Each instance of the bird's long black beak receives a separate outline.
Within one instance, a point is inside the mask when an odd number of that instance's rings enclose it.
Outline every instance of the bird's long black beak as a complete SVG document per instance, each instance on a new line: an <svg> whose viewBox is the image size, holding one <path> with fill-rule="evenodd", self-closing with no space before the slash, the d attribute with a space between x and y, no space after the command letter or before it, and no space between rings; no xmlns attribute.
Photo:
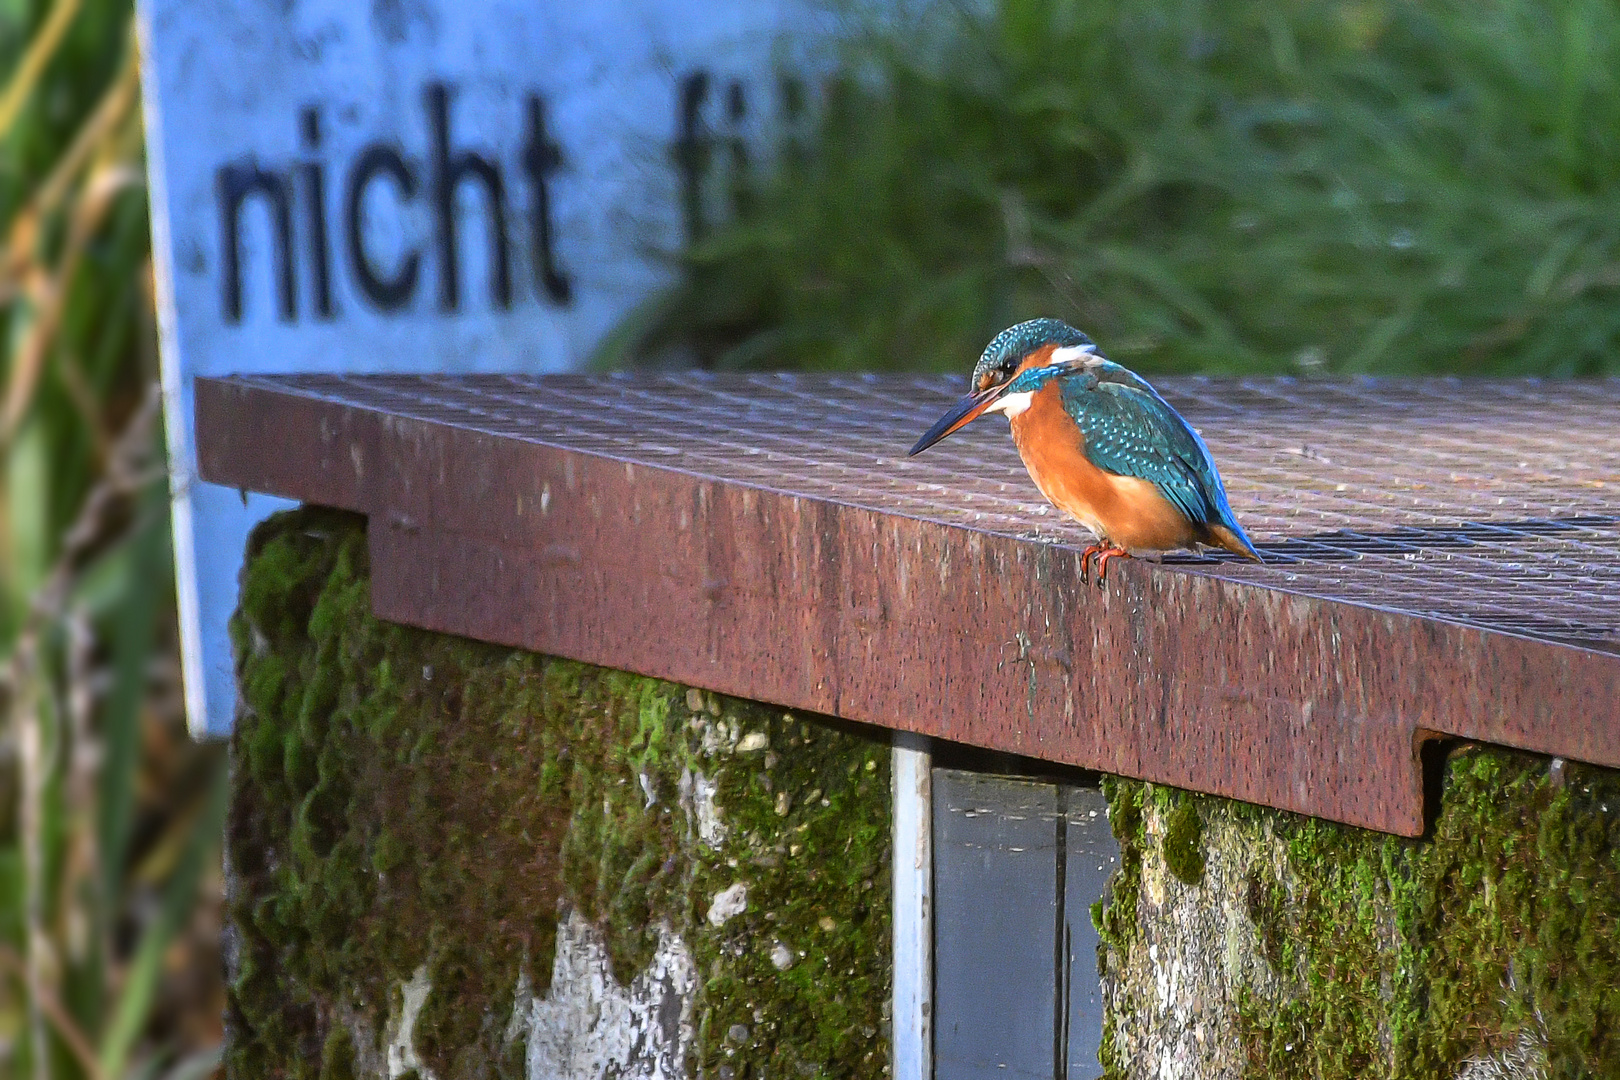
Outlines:
<svg viewBox="0 0 1620 1080"><path fill-rule="evenodd" d="M915 456L961 428L983 413L1000 395L1006 384L971 393L963 398L935 423L910 449L907 456Z"/></svg>

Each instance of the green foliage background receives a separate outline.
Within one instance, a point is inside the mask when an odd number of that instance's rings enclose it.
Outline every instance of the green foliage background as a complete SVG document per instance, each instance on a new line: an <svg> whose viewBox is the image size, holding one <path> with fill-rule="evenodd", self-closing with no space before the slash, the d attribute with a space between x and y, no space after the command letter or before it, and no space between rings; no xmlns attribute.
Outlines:
<svg viewBox="0 0 1620 1080"><path fill-rule="evenodd" d="M218 952L223 761L221 747L193 744L186 735L175 646L168 511L156 378L147 210L137 72L128 3L120 0L0 0L0 474L0 986L0 1075L35 1078L201 1077L217 1064L222 1005Z"/></svg>
<svg viewBox="0 0 1620 1080"><path fill-rule="evenodd" d="M774 165L749 181L739 214L681 256L682 284L647 304L599 354L601 364L698 362L721 368L968 369L992 333L1027 316L1056 315L1088 329L1111 357L1148 370L1223 373L1430 373L1590 375L1620 370L1620 11L1614 0L1303 0L1277 5L1234 0L989 0L982 4L925 3L882 16L852 12L856 32L835 61L809 138L783 145Z"/></svg>

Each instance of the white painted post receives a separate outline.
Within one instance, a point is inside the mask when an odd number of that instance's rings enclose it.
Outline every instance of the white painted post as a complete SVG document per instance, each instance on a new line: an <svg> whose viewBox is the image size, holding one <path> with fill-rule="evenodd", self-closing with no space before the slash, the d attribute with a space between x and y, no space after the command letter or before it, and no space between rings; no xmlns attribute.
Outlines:
<svg viewBox="0 0 1620 1080"><path fill-rule="evenodd" d="M927 738L907 733L896 733L892 753L893 833L893 971L892 1046L893 1080L932 1080L932 825L931 754Z"/></svg>

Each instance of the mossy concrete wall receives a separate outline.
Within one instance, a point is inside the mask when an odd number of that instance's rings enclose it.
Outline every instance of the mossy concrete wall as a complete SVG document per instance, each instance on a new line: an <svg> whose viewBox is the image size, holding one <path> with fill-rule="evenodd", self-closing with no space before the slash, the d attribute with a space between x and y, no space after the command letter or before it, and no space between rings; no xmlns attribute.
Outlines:
<svg viewBox="0 0 1620 1080"><path fill-rule="evenodd" d="M1111 1077L1198 1080L1221 1078L1372 1078L1503 1080L1511 1077L1620 1078L1620 776L1493 748L1463 747L1446 759L1437 820L1425 839L1404 839L1134 782L1109 781L1110 818L1124 855L1108 901L1099 911L1108 1024L1103 1056Z"/></svg>
<svg viewBox="0 0 1620 1080"><path fill-rule="evenodd" d="M243 702L233 738L233 797L228 844L232 936L227 1074L237 1079L376 1077L712 1077L880 1077L888 1071L890 790L888 743L864 731L665 683L381 623L370 616L364 520L308 508L271 519L252 538L234 632Z"/></svg>
<svg viewBox="0 0 1620 1080"><path fill-rule="evenodd" d="M307 509L271 519L253 537L235 632L243 705L234 736L229 846L233 936L227 1071L232 1077L530 1077L882 1078L889 1070L889 746L868 732L651 680L380 623L370 616L364 522L352 516ZM1446 759L1436 821L1425 839L1400 839L1131 781L1105 783L1122 865L1095 911L1106 1009L1103 1064L1114 1079L1620 1077L1620 776L1494 749L1465 747Z"/></svg>

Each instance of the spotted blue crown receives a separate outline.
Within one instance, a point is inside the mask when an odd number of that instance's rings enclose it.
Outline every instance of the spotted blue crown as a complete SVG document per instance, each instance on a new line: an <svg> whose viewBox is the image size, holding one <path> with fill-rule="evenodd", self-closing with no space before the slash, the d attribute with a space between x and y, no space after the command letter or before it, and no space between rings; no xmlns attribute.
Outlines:
<svg viewBox="0 0 1620 1080"><path fill-rule="evenodd" d="M1039 318L1014 325L1000 333L988 344L975 367L972 378L972 388L978 388L983 376L990 371L1008 375L1029 353L1044 345L1054 344L1061 348L1095 345L1087 335L1059 319Z"/></svg>

